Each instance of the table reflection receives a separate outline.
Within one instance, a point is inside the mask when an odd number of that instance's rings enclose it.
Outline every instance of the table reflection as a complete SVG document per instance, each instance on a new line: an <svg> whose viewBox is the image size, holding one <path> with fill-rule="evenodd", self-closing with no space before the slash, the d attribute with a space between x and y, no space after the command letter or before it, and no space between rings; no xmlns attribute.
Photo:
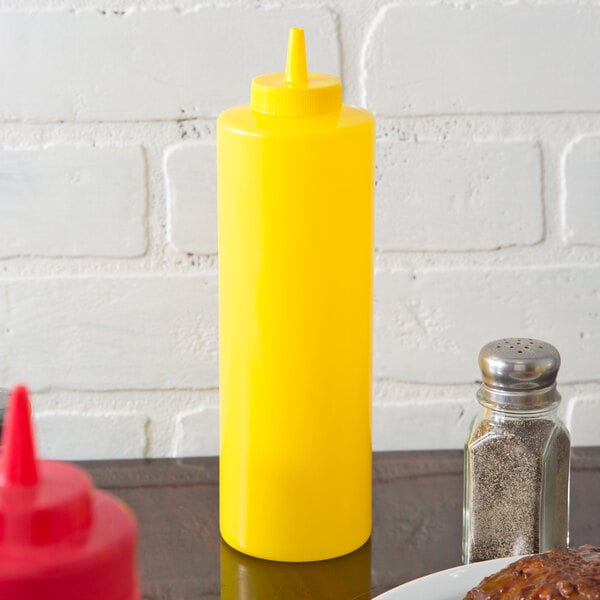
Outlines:
<svg viewBox="0 0 600 600"><path fill-rule="evenodd" d="M305 563L290 563L267 561L242 554L221 541L221 600L261 600L265 599L294 600L301 598L315 598L331 600L351 598L357 600L370 599L371 546L370 541L354 552L345 556L324 561Z"/></svg>

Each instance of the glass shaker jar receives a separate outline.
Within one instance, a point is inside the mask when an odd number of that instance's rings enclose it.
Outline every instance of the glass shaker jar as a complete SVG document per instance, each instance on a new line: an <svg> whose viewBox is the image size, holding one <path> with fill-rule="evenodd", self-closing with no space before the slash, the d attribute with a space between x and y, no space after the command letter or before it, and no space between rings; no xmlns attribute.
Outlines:
<svg viewBox="0 0 600 600"><path fill-rule="evenodd" d="M480 406L471 426L465 449L463 524L463 562L468 563L502 557L543 552L551 548L562 548L568 545L568 509L570 454L570 440L568 432L556 413L560 400L555 381L560 364L560 354L551 344L529 338L507 338L491 342L483 347L478 356L484 382L476 395Z"/></svg>

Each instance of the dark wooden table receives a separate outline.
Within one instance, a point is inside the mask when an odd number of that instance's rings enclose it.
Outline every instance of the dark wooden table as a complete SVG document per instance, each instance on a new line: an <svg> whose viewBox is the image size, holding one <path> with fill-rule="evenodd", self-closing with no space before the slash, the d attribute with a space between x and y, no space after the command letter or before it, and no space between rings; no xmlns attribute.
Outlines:
<svg viewBox="0 0 600 600"><path fill-rule="evenodd" d="M374 455L374 517L372 538L366 546L345 557L316 563L300 564L273 563L245 556L231 549L221 541L218 528L218 460L214 458L108 461L84 463L97 485L123 499L136 513L140 525L139 560L144 600L202 600L206 599L243 600L301 599L332 600L368 599L413 578L461 564L462 453L458 451L381 452ZM589 543L600 545L600 448L574 449L571 491L571 544Z"/></svg>

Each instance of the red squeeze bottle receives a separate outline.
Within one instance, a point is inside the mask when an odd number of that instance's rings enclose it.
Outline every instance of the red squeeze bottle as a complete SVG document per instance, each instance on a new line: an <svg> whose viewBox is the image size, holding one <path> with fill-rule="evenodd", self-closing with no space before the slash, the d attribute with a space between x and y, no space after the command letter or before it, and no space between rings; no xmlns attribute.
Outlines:
<svg viewBox="0 0 600 600"><path fill-rule="evenodd" d="M18 385L12 391L3 433L3 447L0 465L0 600L140 600L135 561L137 527L133 515L122 503L109 495L94 489L88 475L80 469L68 463L38 460L35 452L27 388Z"/></svg>

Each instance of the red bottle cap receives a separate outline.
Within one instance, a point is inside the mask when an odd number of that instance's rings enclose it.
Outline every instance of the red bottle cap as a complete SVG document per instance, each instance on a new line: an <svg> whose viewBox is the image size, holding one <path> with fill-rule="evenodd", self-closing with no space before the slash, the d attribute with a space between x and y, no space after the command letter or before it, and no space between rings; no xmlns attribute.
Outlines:
<svg viewBox="0 0 600 600"><path fill-rule="evenodd" d="M3 436L3 452L0 464L0 600L140 600L135 564L136 526L134 517L124 504L109 495L94 489L91 481L85 472L68 463L38 460L35 453L27 388L19 385L12 390Z"/></svg>

